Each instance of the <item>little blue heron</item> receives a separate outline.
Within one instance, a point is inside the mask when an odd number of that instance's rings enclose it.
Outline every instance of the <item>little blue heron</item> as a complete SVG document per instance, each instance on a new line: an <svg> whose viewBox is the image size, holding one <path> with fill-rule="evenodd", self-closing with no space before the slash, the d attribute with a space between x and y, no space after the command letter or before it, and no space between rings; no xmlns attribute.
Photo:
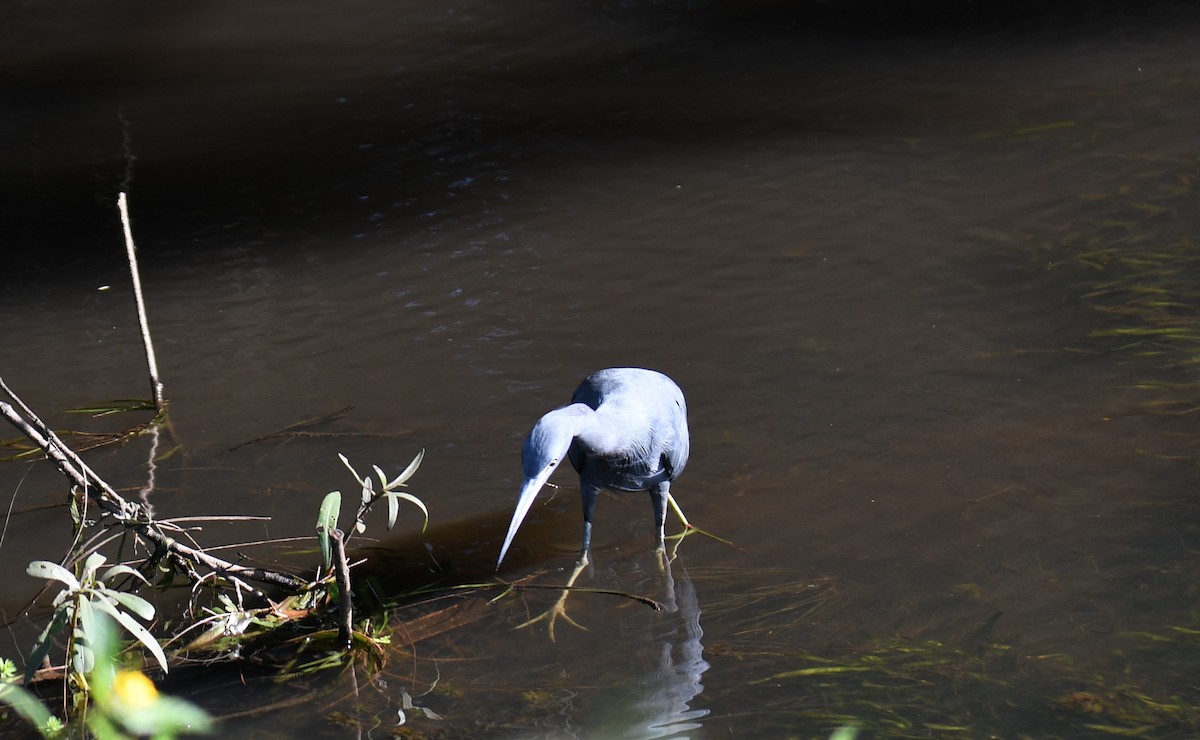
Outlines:
<svg viewBox="0 0 1200 740"><path fill-rule="evenodd" d="M671 483L683 470L689 457L689 437L685 400L679 387L663 373L639 368L612 368L595 372L583 380L572 396L571 404L546 413L532 429L522 448L524 482L497 564L498 569L516 533L538 493L565 456L580 475L584 527L580 563L587 563L593 512L600 488L616 491L648 491L652 502L659 545L663 545L665 512Z"/></svg>

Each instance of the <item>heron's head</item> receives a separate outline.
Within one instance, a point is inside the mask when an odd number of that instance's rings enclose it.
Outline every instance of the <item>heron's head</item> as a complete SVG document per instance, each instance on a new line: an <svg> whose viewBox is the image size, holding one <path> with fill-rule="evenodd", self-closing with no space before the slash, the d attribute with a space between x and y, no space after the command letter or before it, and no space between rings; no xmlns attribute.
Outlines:
<svg viewBox="0 0 1200 740"><path fill-rule="evenodd" d="M524 481L497 564L498 569L515 535L538 493L557 467L566 457L575 433L580 412L572 406L552 411L542 417L532 429L525 442L522 453L522 462Z"/></svg>

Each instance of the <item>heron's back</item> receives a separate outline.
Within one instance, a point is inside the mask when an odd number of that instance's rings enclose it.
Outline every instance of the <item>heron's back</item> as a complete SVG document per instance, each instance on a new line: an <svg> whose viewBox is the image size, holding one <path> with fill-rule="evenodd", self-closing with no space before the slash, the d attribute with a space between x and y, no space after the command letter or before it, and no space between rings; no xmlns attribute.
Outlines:
<svg viewBox="0 0 1200 740"><path fill-rule="evenodd" d="M659 482L675 480L686 465L690 450L686 405L682 392L670 378L660 372L638 368L613 368L596 372L584 379L574 393L571 403L581 403L595 409L599 422L619 432L621 443L616 454L601 456L593 454L577 442L570 448L569 455L573 465L582 476L589 477L598 485L612 489L634 491L645 490Z"/></svg>

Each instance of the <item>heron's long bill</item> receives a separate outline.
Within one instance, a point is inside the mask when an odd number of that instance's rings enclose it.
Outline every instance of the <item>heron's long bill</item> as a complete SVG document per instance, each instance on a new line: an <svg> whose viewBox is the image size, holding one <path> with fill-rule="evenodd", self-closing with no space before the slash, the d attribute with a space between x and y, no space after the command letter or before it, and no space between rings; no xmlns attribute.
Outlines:
<svg viewBox="0 0 1200 740"><path fill-rule="evenodd" d="M526 480L523 486L506 535L497 563L498 570L515 535L538 493L555 469L556 465L552 464L547 466L535 477Z"/></svg>

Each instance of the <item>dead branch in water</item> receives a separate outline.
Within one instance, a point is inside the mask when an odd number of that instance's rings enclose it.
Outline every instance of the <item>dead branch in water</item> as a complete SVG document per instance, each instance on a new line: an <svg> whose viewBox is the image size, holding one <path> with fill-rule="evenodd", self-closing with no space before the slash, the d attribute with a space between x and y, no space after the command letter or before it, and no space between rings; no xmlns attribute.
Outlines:
<svg viewBox="0 0 1200 740"><path fill-rule="evenodd" d="M188 546L168 535L162 524L155 522L143 505L125 500L105 481L87 466L0 378L0 388L14 404L0 401L0 413L32 442L40 448L72 484L73 489L94 503L117 523L153 543L157 551L219 574L233 581L238 587L259 594L258 589L250 587L245 581L299 589L307 585L304 580L287 573L243 566L212 556L201 549Z"/></svg>

